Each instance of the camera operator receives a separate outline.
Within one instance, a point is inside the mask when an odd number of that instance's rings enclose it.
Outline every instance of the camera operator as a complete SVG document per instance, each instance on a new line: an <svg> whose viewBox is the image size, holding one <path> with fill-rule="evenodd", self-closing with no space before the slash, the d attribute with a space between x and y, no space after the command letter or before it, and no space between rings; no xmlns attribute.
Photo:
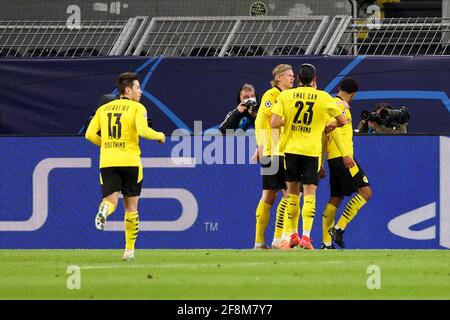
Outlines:
<svg viewBox="0 0 450 320"><path fill-rule="evenodd" d="M359 123L357 128L359 133L394 134L406 134L408 122L410 118L410 112L404 107L398 108L394 108L390 105L386 103L380 103L376 105L374 112L364 111L361 114L361 120Z"/></svg>
<svg viewBox="0 0 450 320"><path fill-rule="evenodd" d="M238 104L236 108L228 113L223 122L220 124L219 129L223 134L226 134L226 130L229 129L235 130L240 129L244 131L250 129L254 129L254 124L258 109L259 105L257 94L255 89L253 85L246 83L241 87L237 96L237 102Z"/></svg>

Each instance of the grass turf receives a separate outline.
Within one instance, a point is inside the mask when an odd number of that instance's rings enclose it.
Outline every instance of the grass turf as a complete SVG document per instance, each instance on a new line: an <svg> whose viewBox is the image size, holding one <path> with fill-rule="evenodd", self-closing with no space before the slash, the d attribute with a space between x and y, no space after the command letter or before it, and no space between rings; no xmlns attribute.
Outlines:
<svg viewBox="0 0 450 320"><path fill-rule="evenodd" d="M294 251L284 252L272 250L261 251L247 250L136 250L136 261L126 262L120 261L122 250L0 250L0 299L185 299L286 299L290 300L305 299L450 299L450 251L438 250L362 250ZM80 266L81 286L79 290L69 290L66 285L68 278L67 268L71 265ZM367 271L370 265L380 266L382 288L369 290L366 282L372 274Z"/></svg>

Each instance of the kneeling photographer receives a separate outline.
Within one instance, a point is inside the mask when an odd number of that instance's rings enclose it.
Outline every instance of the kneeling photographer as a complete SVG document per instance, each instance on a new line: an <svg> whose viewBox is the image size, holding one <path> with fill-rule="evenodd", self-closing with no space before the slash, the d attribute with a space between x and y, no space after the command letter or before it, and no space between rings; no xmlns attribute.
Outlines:
<svg viewBox="0 0 450 320"><path fill-rule="evenodd" d="M395 108L386 103L380 103L376 105L374 112L370 112L366 110L361 113L361 120L358 126L358 133L364 133L389 134L406 134L408 122L410 118L410 111L405 107Z"/></svg>
<svg viewBox="0 0 450 320"><path fill-rule="evenodd" d="M238 104L236 108L228 113L223 122L220 124L219 129L223 134L227 134L226 130L229 129L235 130L240 129L246 131L250 129L254 129L254 124L258 109L259 103L256 91L253 85L249 84L244 84L240 89L237 98L237 102Z"/></svg>

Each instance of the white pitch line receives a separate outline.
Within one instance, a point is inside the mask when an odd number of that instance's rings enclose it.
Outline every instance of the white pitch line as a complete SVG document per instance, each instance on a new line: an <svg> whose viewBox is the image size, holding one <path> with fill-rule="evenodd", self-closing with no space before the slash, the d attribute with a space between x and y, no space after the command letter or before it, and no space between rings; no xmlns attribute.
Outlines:
<svg viewBox="0 0 450 320"><path fill-rule="evenodd" d="M139 265L125 264L125 263L121 265L108 265L100 266L102 265L94 266L83 266L79 268L81 269L113 269L132 268L140 268L147 267L144 265Z"/></svg>
<svg viewBox="0 0 450 320"><path fill-rule="evenodd" d="M143 265L143 264L136 265L125 262L123 264L107 265L101 265L81 266L80 269L111 269L134 268L189 268L193 269L202 268L217 268L219 264L221 268L241 266L245 267L252 266L272 264L269 262L265 263L261 262L249 263L229 263L223 264L219 263L201 264L147 264Z"/></svg>
<svg viewBox="0 0 450 320"><path fill-rule="evenodd" d="M247 267L265 265L275 265L272 260L267 262L238 263L208 263L180 264L135 264L128 262L123 262L122 264L106 265L99 265L81 266L80 269L86 269L84 270L95 269L113 269L136 268L182 268L186 269L215 268L243 267ZM299 266L306 263L303 261L292 261L288 262L278 261L276 265L282 266L285 265L294 265ZM335 261L331 260L321 262L321 264L341 264L341 261Z"/></svg>
<svg viewBox="0 0 450 320"><path fill-rule="evenodd" d="M125 261L123 264L109 265L88 266L80 267L80 269L111 269L134 268L190 268L194 269L199 268L217 268L219 263L205 264L153 264L139 265L127 264ZM268 263L236 263L232 264L228 263L226 264L220 264L220 267L243 266L251 266L267 264Z"/></svg>

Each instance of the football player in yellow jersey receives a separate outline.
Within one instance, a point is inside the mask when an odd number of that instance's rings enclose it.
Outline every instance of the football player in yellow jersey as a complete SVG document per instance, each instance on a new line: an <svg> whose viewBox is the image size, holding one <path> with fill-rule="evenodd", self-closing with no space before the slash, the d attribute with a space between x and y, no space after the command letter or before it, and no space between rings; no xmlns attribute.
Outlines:
<svg viewBox="0 0 450 320"><path fill-rule="evenodd" d="M323 234L323 240L322 249L334 249L332 239L339 247L344 248L343 234L347 225L356 215L372 196L372 190L368 180L359 164L354 159L352 118L349 107L343 107L348 123L341 127L335 129L331 134L327 135L327 141L328 163L330 174L330 197L323 214L322 228ZM345 101L347 106L355 96L359 86L355 79L348 77L341 81L336 99ZM335 226L333 227L336 212L343 200L345 196L349 196L355 192L357 193L347 204L342 215ZM340 135L340 139L336 139L336 135Z"/></svg>
<svg viewBox="0 0 450 320"><path fill-rule="evenodd" d="M143 176L143 170L140 157L139 136L148 139L157 140L161 143L165 143L165 135L161 132L157 132L147 126L147 109L139 102L142 93L137 75L133 73L123 73L118 77L117 84L120 94L120 98L107 103L99 107L89 125L85 135L86 139L100 147L100 180L103 199L99 206L95 221L96 228L100 230L104 229L107 217L114 212L117 207L119 192L122 192L125 210L125 250L122 260L134 260L134 250L139 228L139 220L137 208L138 201L141 191ZM96 133L100 130L100 136Z"/></svg>
<svg viewBox="0 0 450 320"><path fill-rule="evenodd" d="M279 134L278 130L272 130L270 123L271 111L273 104L280 93L284 90L292 88L295 80L291 65L285 64L280 64L275 67L272 72L273 76L271 83L272 88L266 91L261 100L261 104L255 122L255 135L258 148L255 153L254 158L259 159L262 166L262 180L263 188L262 195L256 210L256 228L254 249L267 249L265 241L265 231L269 222L271 206L274 204L278 191L282 190L283 196L277 208L274 237L272 243L272 247L278 249L289 249L289 243L285 243L283 248L281 244L281 238L283 230L283 223L285 210L287 203L283 150L279 150Z"/></svg>
<svg viewBox="0 0 450 320"><path fill-rule="evenodd" d="M303 233L300 241L299 248L314 250L310 236L316 208L316 191L319 180L320 159L322 151L322 134L329 118L336 118L338 124L342 125L346 123L346 119L341 109L329 94L317 88L317 80L315 67L310 64L302 64L299 70L298 79L300 83L299 87L283 91L278 97L272 110L271 127L276 128L284 127L284 133L281 139L280 148L284 149L288 200L288 213L294 222L299 218L299 182L303 182L304 200L301 212Z"/></svg>

